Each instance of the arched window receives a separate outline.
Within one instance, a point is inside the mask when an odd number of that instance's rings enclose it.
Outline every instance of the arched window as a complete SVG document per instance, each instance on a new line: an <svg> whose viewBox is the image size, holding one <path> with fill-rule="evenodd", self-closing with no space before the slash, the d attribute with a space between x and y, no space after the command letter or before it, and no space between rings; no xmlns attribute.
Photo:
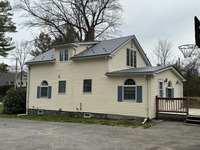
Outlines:
<svg viewBox="0 0 200 150"><path fill-rule="evenodd" d="M132 79L127 79L124 84L125 85L136 85L135 81Z"/></svg>
<svg viewBox="0 0 200 150"><path fill-rule="evenodd" d="M41 86L41 97L47 97L48 95L48 82L46 81L42 81Z"/></svg>
<svg viewBox="0 0 200 150"><path fill-rule="evenodd" d="M136 100L136 84L134 80L132 79L127 79L124 83L124 100Z"/></svg>
<svg viewBox="0 0 200 150"><path fill-rule="evenodd" d="M47 81L43 81L41 85L42 86L48 86L48 82Z"/></svg>
<svg viewBox="0 0 200 150"><path fill-rule="evenodd" d="M168 87L172 87L172 82L170 80L168 83Z"/></svg>

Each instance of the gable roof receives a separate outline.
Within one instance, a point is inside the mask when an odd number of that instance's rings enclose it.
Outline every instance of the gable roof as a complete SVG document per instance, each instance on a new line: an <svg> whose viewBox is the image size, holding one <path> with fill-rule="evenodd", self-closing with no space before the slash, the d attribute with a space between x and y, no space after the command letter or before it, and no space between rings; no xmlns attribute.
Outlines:
<svg viewBox="0 0 200 150"><path fill-rule="evenodd" d="M98 43L83 51L76 55L70 58L72 59L76 59L92 57L105 55L106 56L110 55L111 53L117 49L126 42L133 37L131 36L126 36L128 37L123 37L109 40L105 40Z"/></svg>
<svg viewBox="0 0 200 150"><path fill-rule="evenodd" d="M129 36L113 39L102 41L94 45L87 49L72 57L70 58L73 59L81 59L97 57L108 56L110 56L118 50L125 44L131 40L133 39L135 43L138 48L140 53L144 59L147 64L150 65L151 65L142 48L134 35L130 35L132 36Z"/></svg>
<svg viewBox="0 0 200 150"><path fill-rule="evenodd" d="M55 55L54 57L55 53L55 49L52 49L48 51L38 56L37 56L34 58L26 62L26 64L32 64L39 63L54 62L55 60Z"/></svg>
<svg viewBox="0 0 200 150"><path fill-rule="evenodd" d="M181 73L172 65L167 65L165 66L158 66L152 67L152 66L137 68L133 68L127 69L111 72L107 72L106 75L109 76L114 76L129 75L153 75L168 69L172 69L184 82L185 80L185 79Z"/></svg>
<svg viewBox="0 0 200 150"><path fill-rule="evenodd" d="M11 72L6 72L8 73L1 73L0 76L0 86L7 85L11 83L9 82L13 82L14 84L15 80L15 73ZM18 80L21 76L21 73L17 73L17 78ZM24 72L24 75L28 73Z"/></svg>
<svg viewBox="0 0 200 150"><path fill-rule="evenodd" d="M130 35L132 36L128 36L114 39L106 40L99 42L96 41L92 42L86 42L72 43L64 44L56 46L55 47L65 46L69 45L70 46L77 46L87 44L93 44L92 46L76 55L70 58L70 59L74 60L78 59L82 59L98 57L111 56L124 45L131 40L133 40L140 53L147 65L151 66L151 64L143 50L139 43L134 35ZM52 49L48 51L26 62L26 64L34 64L41 63L54 62L55 60L55 49Z"/></svg>

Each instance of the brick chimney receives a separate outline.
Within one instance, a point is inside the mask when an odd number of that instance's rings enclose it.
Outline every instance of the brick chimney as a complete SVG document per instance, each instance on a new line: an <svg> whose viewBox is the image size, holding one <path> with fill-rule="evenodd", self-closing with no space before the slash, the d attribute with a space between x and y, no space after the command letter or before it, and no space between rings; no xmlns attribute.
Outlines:
<svg viewBox="0 0 200 150"><path fill-rule="evenodd" d="M93 27L90 27L88 30L87 41L94 41L94 32L95 32Z"/></svg>

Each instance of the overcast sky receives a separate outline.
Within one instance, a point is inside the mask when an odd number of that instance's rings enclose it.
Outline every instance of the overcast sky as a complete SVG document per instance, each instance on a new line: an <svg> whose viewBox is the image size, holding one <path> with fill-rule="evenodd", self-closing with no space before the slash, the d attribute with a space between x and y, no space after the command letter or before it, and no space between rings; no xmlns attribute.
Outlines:
<svg viewBox="0 0 200 150"><path fill-rule="evenodd" d="M197 16L200 20L200 0L119 0L122 5L124 10L123 15L124 19L124 23L121 28L122 36L135 35L144 50L147 54L150 60L152 56L151 55L155 45L159 39L167 39L173 43L173 50L174 56L179 57L183 57L181 53L177 47L184 44L195 44L194 31L194 16ZM19 18L19 14L15 14L12 20L16 23L18 32L13 34L13 40L19 42L22 40L32 40L37 35L35 30L29 30L19 26L23 20Z"/></svg>

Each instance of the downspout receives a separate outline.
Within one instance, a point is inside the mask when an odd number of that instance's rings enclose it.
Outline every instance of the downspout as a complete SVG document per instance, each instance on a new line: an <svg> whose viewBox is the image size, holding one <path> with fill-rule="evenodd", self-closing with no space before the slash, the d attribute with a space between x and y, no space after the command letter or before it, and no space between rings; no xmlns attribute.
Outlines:
<svg viewBox="0 0 200 150"><path fill-rule="evenodd" d="M146 117L142 123L143 124L145 124L148 120L149 119L148 114L148 109L149 111L148 104L148 82L149 76L148 75L144 76L146 77Z"/></svg>
<svg viewBox="0 0 200 150"><path fill-rule="evenodd" d="M109 72L109 56L106 56L105 58L107 61L107 72Z"/></svg>

